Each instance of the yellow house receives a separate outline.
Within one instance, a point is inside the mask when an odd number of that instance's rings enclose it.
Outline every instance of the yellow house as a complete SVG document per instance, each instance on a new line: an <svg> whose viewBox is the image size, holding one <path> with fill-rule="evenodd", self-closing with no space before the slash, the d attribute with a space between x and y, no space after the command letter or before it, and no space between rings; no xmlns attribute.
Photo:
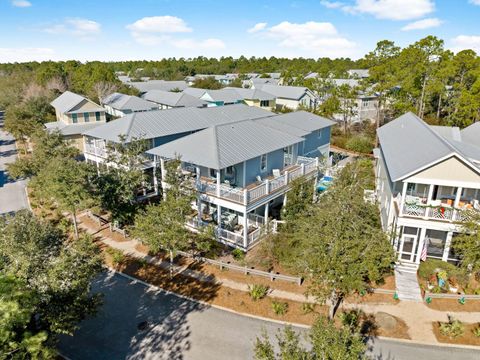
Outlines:
<svg viewBox="0 0 480 360"><path fill-rule="evenodd" d="M80 95L67 91L50 103L55 109L57 121L44 124L48 131L52 131L57 130L68 140L72 142L79 150L83 152L83 140L82 133L86 131L94 128L106 122L106 116L104 108L90 100Z"/></svg>

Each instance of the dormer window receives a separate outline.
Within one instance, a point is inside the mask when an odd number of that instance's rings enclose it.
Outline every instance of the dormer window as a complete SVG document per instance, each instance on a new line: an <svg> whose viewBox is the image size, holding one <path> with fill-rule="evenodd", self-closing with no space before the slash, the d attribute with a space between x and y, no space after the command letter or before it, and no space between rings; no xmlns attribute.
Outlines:
<svg viewBox="0 0 480 360"><path fill-rule="evenodd" d="M260 171L262 172L266 172L267 170L267 154L262 154L260 160Z"/></svg>

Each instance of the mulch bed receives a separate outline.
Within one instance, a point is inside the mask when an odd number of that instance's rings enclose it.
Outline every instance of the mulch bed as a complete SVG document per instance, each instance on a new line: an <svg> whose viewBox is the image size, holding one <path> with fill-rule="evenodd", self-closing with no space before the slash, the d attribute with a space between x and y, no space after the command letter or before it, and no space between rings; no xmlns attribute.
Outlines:
<svg viewBox="0 0 480 360"><path fill-rule="evenodd" d="M444 343L456 344L467 345L480 346L480 337L476 337L471 331L480 326L480 323L470 324L464 324L464 334L456 338L451 338L447 336L441 334L439 328L440 324L438 322L434 322L432 326L433 326L433 331L438 341Z"/></svg>
<svg viewBox="0 0 480 360"><path fill-rule="evenodd" d="M467 299L464 305L460 304L457 299L450 299L432 298L432 302L429 304L424 303L431 309L442 311L459 312L480 312L480 300L475 300Z"/></svg>

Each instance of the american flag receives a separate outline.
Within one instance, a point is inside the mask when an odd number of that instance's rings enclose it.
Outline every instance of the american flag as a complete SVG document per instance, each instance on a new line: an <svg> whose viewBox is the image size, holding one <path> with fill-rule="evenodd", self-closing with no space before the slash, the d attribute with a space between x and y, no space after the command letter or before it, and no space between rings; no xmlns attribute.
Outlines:
<svg viewBox="0 0 480 360"><path fill-rule="evenodd" d="M426 261L427 255L427 239L425 239L422 250L420 258L421 261Z"/></svg>

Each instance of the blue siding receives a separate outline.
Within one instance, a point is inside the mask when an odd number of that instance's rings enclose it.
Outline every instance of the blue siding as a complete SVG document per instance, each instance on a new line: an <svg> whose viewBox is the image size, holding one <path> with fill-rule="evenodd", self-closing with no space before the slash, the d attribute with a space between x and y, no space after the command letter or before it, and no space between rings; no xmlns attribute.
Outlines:
<svg viewBox="0 0 480 360"><path fill-rule="evenodd" d="M261 175L262 179L272 174L272 169L282 169L284 162L284 157L283 148L278 150L274 151L267 154L267 171L262 173L260 169L260 161L261 157L254 158L247 161L246 170L246 185L256 182L256 176Z"/></svg>
<svg viewBox="0 0 480 360"><path fill-rule="evenodd" d="M173 134L166 136L160 137L153 139L153 147L157 147L159 146L170 142L185 136L191 134L191 132L182 132L184 133Z"/></svg>
<svg viewBox="0 0 480 360"><path fill-rule="evenodd" d="M298 153L299 155L303 155L307 154L310 156L319 156L318 148L327 144L329 144L330 140L331 131L331 127L321 129L321 135L322 136L318 137L317 133L319 132L315 131L305 136L305 140L302 145L299 146Z"/></svg>

